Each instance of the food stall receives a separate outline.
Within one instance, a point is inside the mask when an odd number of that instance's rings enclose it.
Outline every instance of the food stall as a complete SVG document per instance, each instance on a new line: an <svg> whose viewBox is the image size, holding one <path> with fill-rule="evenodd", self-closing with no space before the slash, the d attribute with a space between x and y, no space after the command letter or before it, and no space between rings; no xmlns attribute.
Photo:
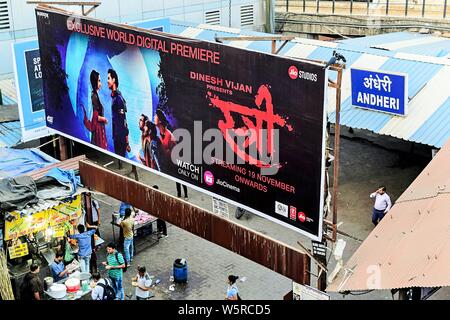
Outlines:
<svg viewBox="0 0 450 320"><path fill-rule="evenodd" d="M64 200L50 200L40 201L36 204L26 207L20 211L13 211L8 213L4 223L4 233L3 235L7 257L8 264L15 293L17 294L21 278L29 271L29 266L33 263L41 264L41 274L42 278L49 273L47 266L53 261L55 251L59 249L64 251L65 247L64 240L64 235L74 233L74 226L82 219L81 194Z"/></svg>
<svg viewBox="0 0 450 320"><path fill-rule="evenodd" d="M67 268L74 272L75 278L79 273L79 264L77 260L67 261L66 257L75 256L78 250L77 244L76 240L71 240L66 243L65 236L76 233L76 226L81 223L84 223L85 219L84 211L82 208L82 195L81 194L62 200L50 200L40 201L36 204L28 206L21 210L9 212L4 222L3 240L7 255L8 268L10 272L12 285L16 296L18 298L21 279L29 272L29 268L32 263L36 263L41 266L40 279L47 279L51 274L49 266L53 261L57 250L63 251ZM101 245L104 241L96 235L94 237L96 246Z"/></svg>

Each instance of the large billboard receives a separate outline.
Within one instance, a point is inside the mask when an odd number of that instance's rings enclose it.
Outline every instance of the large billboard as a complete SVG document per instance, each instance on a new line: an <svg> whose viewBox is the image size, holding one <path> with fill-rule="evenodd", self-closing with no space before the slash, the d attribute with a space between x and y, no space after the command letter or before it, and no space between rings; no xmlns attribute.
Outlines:
<svg viewBox="0 0 450 320"><path fill-rule="evenodd" d="M51 134L49 130L46 126L44 104L44 98L42 86L42 77L41 64L37 39L36 40L13 43L12 46L14 60L15 78L19 114L22 131L22 136L21 140L24 142L40 138Z"/></svg>
<svg viewBox="0 0 450 320"><path fill-rule="evenodd" d="M26 142L50 135L50 130L46 127L44 104L44 96L42 86L42 75L38 39L28 41L16 42L12 44L12 48L14 60L14 68L20 121L22 130L22 141ZM170 18L162 18L133 22L129 23L129 25L141 28L159 31L169 32L170 28Z"/></svg>
<svg viewBox="0 0 450 320"><path fill-rule="evenodd" d="M216 43L202 41L110 23L38 8L36 12L39 42L43 66L44 86L47 125L61 134L94 147L104 152L248 210L318 240L322 232L325 121L324 100L326 85L326 70L319 64L303 62L273 55L239 49Z"/></svg>

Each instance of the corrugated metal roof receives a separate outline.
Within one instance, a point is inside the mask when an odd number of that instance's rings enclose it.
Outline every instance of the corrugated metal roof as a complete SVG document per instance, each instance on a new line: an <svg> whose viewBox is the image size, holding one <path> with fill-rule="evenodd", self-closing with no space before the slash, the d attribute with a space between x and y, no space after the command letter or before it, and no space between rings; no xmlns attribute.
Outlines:
<svg viewBox="0 0 450 320"><path fill-rule="evenodd" d="M448 98L418 130L411 137L411 139L418 142L423 143L423 141L431 141L435 145L443 145L446 140L450 135L450 127L449 123L450 115L450 98Z"/></svg>
<svg viewBox="0 0 450 320"><path fill-rule="evenodd" d="M371 36L360 37L356 38L352 38L340 40L338 42L353 46L366 47L378 46L381 44L385 44L396 43L400 41L416 39L420 39L430 36L426 34L415 33L411 32L394 32L392 33L382 34Z"/></svg>
<svg viewBox="0 0 450 320"><path fill-rule="evenodd" d="M20 142L22 134L21 132L21 128L20 121L12 121L10 122L1 122L0 125L0 147L11 147L16 145Z"/></svg>
<svg viewBox="0 0 450 320"><path fill-rule="evenodd" d="M450 123L450 104L444 103L450 96L450 90L443 87L447 80L445 66L450 66L450 59L424 56L411 54L419 49L417 43L422 43L421 48L436 47L444 43L450 45L450 40L423 34L404 32L400 32L369 37L345 40L338 42L331 42L299 38L289 42L281 51L280 55L299 58L327 61L332 54L332 50L337 50L346 57L347 62L343 77L341 97L341 124L354 128L365 129L381 134L389 135L402 139L437 147L441 147L443 143L449 136L448 128ZM362 109L351 106L350 71L352 67L408 73L409 114L403 118L374 111ZM204 40L214 41L214 36L235 36L239 34L265 35L261 33L215 26L190 24L183 22L172 22L171 32L186 36ZM226 41L223 43L249 49L271 53L271 41ZM328 94L328 111L329 121L334 123L335 117L335 90L329 89ZM389 45L399 47L394 51L382 50L370 48L370 46ZM436 120L441 130L430 130ZM336 80L336 73L331 71L329 75L332 80ZM413 48L412 52L407 51L408 46ZM434 112L439 112L439 116L435 116Z"/></svg>
<svg viewBox="0 0 450 320"><path fill-rule="evenodd" d="M3 104L6 105L13 104L17 104L17 99L16 94L15 83L13 78L10 78L6 79L0 80L0 89L2 94Z"/></svg>
<svg viewBox="0 0 450 320"><path fill-rule="evenodd" d="M372 289L389 289L419 287L433 287L450 286L450 177L450 138L428 165L400 197L392 208L352 256L338 276L328 287L326 291L356 291Z"/></svg>
<svg viewBox="0 0 450 320"><path fill-rule="evenodd" d="M450 39L431 35L429 34L423 34L408 32L397 32L395 33L391 33L365 37L341 40L340 39L339 43L355 47L366 48L378 48L391 51L392 52L400 52L421 55L439 57L449 57L450 51Z"/></svg>
<svg viewBox="0 0 450 320"><path fill-rule="evenodd" d="M50 170L54 168L58 168L66 171L71 170L78 171L79 169L79 161L85 160L87 156L83 155L81 155L76 157L65 160L57 163L51 164L45 167L34 171L27 175L29 176L36 180L46 175Z"/></svg>
<svg viewBox="0 0 450 320"><path fill-rule="evenodd" d="M337 50L346 57L347 62L343 77L341 100L341 124L354 128L366 129L379 134L383 134L440 148L449 136L448 129L450 121L450 104L445 102L450 96L450 91L444 85L449 78L444 74L444 66L450 66L450 59L415 55L405 50L399 43L408 44L417 52L418 46L413 43L428 41L420 46L424 48L436 47L445 43L450 47L450 40L436 37L439 41L429 41L429 35L405 32L387 34L334 42L297 38L290 42L280 51L280 55L292 57L327 61L332 54L332 50ZM350 105L350 71L352 67L408 73L409 114L405 117L397 117L374 111L356 108ZM203 40L214 41L215 36L219 37L245 35L268 35L263 33L219 26L181 22L171 20L171 33ZM271 53L271 41L224 41L225 44L267 53ZM335 90L329 89L328 94L328 104L327 109L330 122L334 123L335 115ZM388 45L400 47L395 51L380 50L371 48L367 46L388 46ZM443 130L428 130L435 127L435 120ZM332 80L336 80L336 73L331 71L329 75ZM439 117L433 113L439 111ZM11 80L6 84L11 87Z"/></svg>

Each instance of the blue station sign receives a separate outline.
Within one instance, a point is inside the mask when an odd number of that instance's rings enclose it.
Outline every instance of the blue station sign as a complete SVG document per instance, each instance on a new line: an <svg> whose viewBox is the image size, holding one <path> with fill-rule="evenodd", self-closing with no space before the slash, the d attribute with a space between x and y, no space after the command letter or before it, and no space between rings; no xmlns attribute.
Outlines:
<svg viewBox="0 0 450 320"><path fill-rule="evenodd" d="M405 116L407 113L408 96L407 91L407 74L403 74L356 69L351 69L351 97L353 106L384 112L396 115Z"/></svg>

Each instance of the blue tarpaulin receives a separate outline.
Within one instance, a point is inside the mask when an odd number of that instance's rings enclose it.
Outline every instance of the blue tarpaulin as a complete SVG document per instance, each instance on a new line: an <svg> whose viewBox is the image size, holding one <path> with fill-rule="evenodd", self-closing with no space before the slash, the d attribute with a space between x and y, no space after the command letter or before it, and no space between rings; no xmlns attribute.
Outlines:
<svg viewBox="0 0 450 320"><path fill-rule="evenodd" d="M38 197L43 198L47 198L66 197L70 196L71 197L77 192L77 188L80 184L81 187L80 177L76 175L74 170L63 170L59 168L53 168L43 177L37 181L48 181L48 178L51 178L57 181L60 186L56 188L52 187L48 188L43 188L38 191ZM63 188L60 187L63 186Z"/></svg>
<svg viewBox="0 0 450 320"><path fill-rule="evenodd" d="M34 171L40 169L58 161L37 149L27 149L19 150L21 149L1 148L0 146L0 179L7 178L16 177L21 175L25 175Z"/></svg>

